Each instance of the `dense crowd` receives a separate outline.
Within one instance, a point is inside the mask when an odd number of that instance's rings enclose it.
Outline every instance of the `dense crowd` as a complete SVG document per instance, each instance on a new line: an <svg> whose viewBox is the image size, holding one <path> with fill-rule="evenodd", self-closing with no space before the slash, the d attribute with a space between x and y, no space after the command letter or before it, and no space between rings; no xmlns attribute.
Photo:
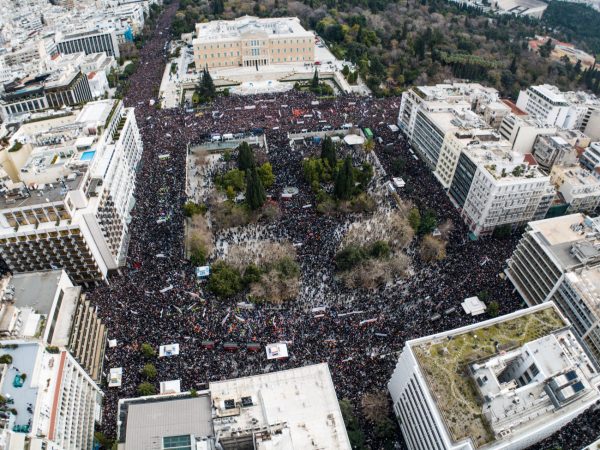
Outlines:
<svg viewBox="0 0 600 450"><path fill-rule="evenodd" d="M125 104L134 107L144 146L143 160L138 173L127 266L110 279L110 284L89 293L117 346L107 349L104 368L123 367L123 386L105 390L103 428L107 435L115 436L118 398L135 397L145 361L140 351L141 343L149 343L156 349L163 344L180 343L180 356L153 359L158 371L158 380L181 379L182 389L202 389L207 382L328 361L339 398L349 398L357 408L364 393L384 389L406 340L471 323L476 320L461 313L460 301L483 290L500 305L500 314L521 308L521 300L499 275L515 244L515 238L470 241L461 219L425 165L411 156L406 141L386 125L394 123L400 100L344 96L318 101L310 94L291 92L273 95L219 98L201 115L180 108L161 110L149 103L163 75L170 24L177 7L171 3L157 21L156 30L140 51L141 63L131 82ZM277 179L270 191L276 200L285 186L299 187L299 194L280 204L282 215L276 222L262 225L265 235L298 243L298 258L302 271L302 288L298 300L278 309L259 304L252 309L240 309L237 303L245 300L243 294L228 300L215 299L196 278L192 267L184 258L184 221L186 146L206 140L213 133L235 133L264 130L269 147L268 156ZM372 292L346 289L335 280L333 258L339 247L341 231L355 218L352 214L342 218L318 214L314 207L314 195L302 179L301 159L316 148L301 140L292 147L287 134L330 127L336 129L348 123L370 127L381 140L369 158L377 168L374 183L380 186L391 177L393 160L399 156L405 160L404 177L409 188L400 195L422 209L433 208L440 223L449 219L453 224L444 261L428 265L413 257L413 275ZM267 344L284 340L289 343L290 358L267 362L263 352L224 352L223 342ZM219 241L239 241L242 230L234 229L216 234ZM364 426L367 447L381 448L372 427ZM393 208L393 199L379 201L379 208ZM321 318L310 312L313 307L326 307ZM215 341L214 349L204 348L200 343L205 340ZM594 435L594 426L589 424L586 438ZM365 326L358 325L364 319L377 319ZM430 320L434 311L442 314L438 320ZM600 424L597 413L588 416ZM562 442L560 436L550 443Z"/></svg>

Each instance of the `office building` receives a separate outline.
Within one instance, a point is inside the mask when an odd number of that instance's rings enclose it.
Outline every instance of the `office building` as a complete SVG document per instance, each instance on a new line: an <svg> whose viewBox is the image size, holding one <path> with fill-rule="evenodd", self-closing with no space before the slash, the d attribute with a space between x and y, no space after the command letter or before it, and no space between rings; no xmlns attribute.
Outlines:
<svg viewBox="0 0 600 450"><path fill-rule="evenodd" d="M4 91L0 96L0 115L4 121L12 118L47 109L59 109L65 106L72 106L85 103L93 99L87 76L79 71L71 71L63 73L44 74L33 77L29 77L4 85Z"/></svg>
<svg viewBox="0 0 600 450"><path fill-rule="evenodd" d="M117 58L120 56L117 37L114 30L107 31L93 30L84 31L67 34L57 33L56 38L56 44L58 52L67 54L81 52L88 54L103 52L110 56Z"/></svg>
<svg viewBox="0 0 600 450"><path fill-rule="evenodd" d="M550 181L568 204L567 213L571 214L579 212L592 213L600 206L600 181L592 175L590 171L573 164L569 166L554 166L550 174Z"/></svg>
<svg viewBox="0 0 600 450"><path fill-rule="evenodd" d="M472 325L409 341L405 345L388 385L393 404L406 444L410 450L473 450L479 448L490 450L522 450L551 435L600 400L600 379L598 367L554 304L548 303Z"/></svg>
<svg viewBox="0 0 600 450"><path fill-rule="evenodd" d="M570 321L581 338L586 342L598 361L600 361L600 333L598 329L600 318L600 298L598 291L597 275L600 264L600 221L580 214L574 214L565 216L531 222L508 262L505 272L509 279L526 303L531 306L553 300Z"/></svg>
<svg viewBox="0 0 600 450"><path fill-rule="evenodd" d="M10 410L0 418L0 438L6 445L7 449L79 450L92 448L95 422L99 422L101 418L102 393L99 387L86 373L67 351L58 351L50 347L46 348L40 342L16 341L1 341L3 347L0 351L0 356L8 355L9 363L1 365L3 375L0 381L0 392L10 403Z"/></svg>
<svg viewBox="0 0 600 450"><path fill-rule="evenodd" d="M65 271L61 270L51 270L47 271L34 272L6 275L0 288L0 339L37 341L44 345L68 350L88 374L96 382L100 381L106 341L106 328L89 302L81 292L81 287L73 285Z"/></svg>
<svg viewBox="0 0 600 450"><path fill-rule="evenodd" d="M315 59L315 37L313 33L304 29L297 18L261 18L245 16L229 21L220 20L196 24L196 36L193 40L194 58L196 70L231 67L256 67L276 64L313 63Z"/></svg>
<svg viewBox="0 0 600 450"><path fill-rule="evenodd" d="M504 140L494 143L472 145L467 151L463 151L460 155L448 193L451 199L460 210L463 218L475 236L490 234L496 227L503 226L517 227L535 219L545 217L555 193L548 176L539 171L531 155L524 156L510 151L510 144Z"/></svg>
<svg viewBox="0 0 600 450"><path fill-rule="evenodd" d="M547 126L554 126L566 129L578 129L583 131L586 127L593 112L600 110L600 100L595 97L584 92L561 92L557 87L550 85L530 86L527 90L522 90L519 94L517 102L518 107Z"/></svg>
<svg viewBox="0 0 600 450"><path fill-rule="evenodd" d="M233 450L249 448L259 450L297 448L301 449L316 448L332 450L350 450L350 445L327 363L323 363L297 368L240 378L209 383L208 389L191 396L189 392L131 399L119 400L118 450L146 450L154 447L166 449L187 449L191 448Z"/></svg>
<svg viewBox="0 0 600 450"><path fill-rule="evenodd" d="M12 271L23 272L64 268L75 283L89 285L106 280L108 273L125 264L129 239L130 212L134 204L135 175L142 151L142 144L135 118L133 108L125 108L119 100L105 100L89 103L81 109L55 118L24 124L11 138L9 151L0 152L0 163L7 175L0 200L0 254Z"/></svg>

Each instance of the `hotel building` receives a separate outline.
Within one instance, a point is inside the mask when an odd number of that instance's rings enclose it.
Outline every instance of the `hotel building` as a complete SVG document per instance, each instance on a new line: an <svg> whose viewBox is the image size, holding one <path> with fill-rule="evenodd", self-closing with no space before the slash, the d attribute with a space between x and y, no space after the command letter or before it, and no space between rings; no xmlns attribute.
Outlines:
<svg viewBox="0 0 600 450"><path fill-rule="evenodd" d="M132 108L125 108L119 100L104 100L86 104L82 109L60 117L24 124L12 137L8 148L0 153L0 163L4 171L0 201L0 254L13 272L25 272L63 268L76 284L90 285L106 280L108 273L125 264L129 239L130 212L133 207L136 172L142 153L142 143Z"/></svg>

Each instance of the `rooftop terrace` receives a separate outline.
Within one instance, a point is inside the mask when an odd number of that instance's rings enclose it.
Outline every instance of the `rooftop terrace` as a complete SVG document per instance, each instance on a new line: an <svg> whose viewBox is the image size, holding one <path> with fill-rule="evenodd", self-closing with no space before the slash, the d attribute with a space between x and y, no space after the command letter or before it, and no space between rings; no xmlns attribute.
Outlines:
<svg viewBox="0 0 600 450"><path fill-rule="evenodd" d="M489 424L482 414L482 404L474 380L468 373L469 365L476 362L485 360L499 353L511 350L559 330L566 325L555 309L549 305L544 308L486 326L457 334L449 332L434 336L426 340L418 340L410 345L451 437L455 441L471 438L475 447L480 447L495 440L494 434Z"/></svg>

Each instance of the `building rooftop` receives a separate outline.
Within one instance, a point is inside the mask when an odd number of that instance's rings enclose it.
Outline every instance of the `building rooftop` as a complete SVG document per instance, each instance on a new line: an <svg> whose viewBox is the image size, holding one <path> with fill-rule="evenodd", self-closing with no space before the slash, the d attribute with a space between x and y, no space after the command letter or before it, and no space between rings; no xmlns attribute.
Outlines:
<svg viewBox="0 0 600 450"><path fill-rule="evenodd" d="M245 35L257 34L262 35L266 38L273 38L305 35L303 36L314 37L313 33L304 29L300 23L299 19L295 17L263 18L259 18L251 16L245 16L232 20L225 21L220 20L196 24L196 38L201 42L219 41L228 40L237 40L241 38Z"/></svg>
<svg viewBox="0 0 600 450"><path fill-rule="evenodd" d="M518 180L524 181L529 179L537 181L541 178L549 178L536 167L538 166L529 164L530 159L527 155L512 151L510 142L503 140L493 142L478 142L468 146L468 154L471 160L478 164L482 164L498 183L509 183Z"/></svg>
<svg viewBox="0 0 600 450"><path fill-rule="evenodd" d="M485 362L494 357L518 349L528 343L552 334L564 328L566 324L552 303L533 309L528 309L478 324L411 341L407 343L413 352L451 437L455 441L471 438L475 446L480 447L497 439L495 434L483 414L479 392L469 373L472 364Z"/></svg>
<svg viewBox="0 0 600 450"><path fill-rule="evenodd" d="M29 342L16 342L17 348L6 347L7 345L16 343L13 341L2 341L5 347L0 350L0 354L8 354L12 356L12 362L0 381L0 394L6 398L12 398L14 403L9 406L17 411L16 416L12 416L9 422L10 430L15 426L25 427L31 419L30 432L36 435L47 435L50 427L50 412L53 407L54 392L56 387L61 355L48 353L41 344ZM16 377L22 374L27 374L21 387L17 387ZM28 404L32 405L32 412L28 412Z"/></svg>
<svg viewBox="0 0 600 450"><path fill-rule="evenodd" d="M15 274L12 278L11 283L14 287L14 291L15 305L19 307L30 306L41 314L49 314L54 300L55 294L59 284L62 273L62 269L47 271Z"/></svg>
<svg viewBox="0 0 600 450"><path fill-rule="evenodd" d="M557 87L552 85L545 84L543 85L531 86L529 89L535 92L551 103L556 106L567 106L568 103L564 95Z"/></svg>
<svg viewBox="0 0 600 450"><path fill-rule="evenodd" d="M257 449L272 448L292 448L284 443L289 439L294 448L313 448L313 441L318 447L330 450L341 449L351 449L327 364L324 363L247 377L209 383L209 387L214 403L217 408L215 423L215 433L221 431L224 439L232 433L226 431L229 427L227 417L235 417L236 427L250 430L256 427L267 427L280 425L287 430L276 438L282 441L279 447L273 442L271 447L264 443L257 445ZM235 408L235 412L226 408L226 401L231 399L237 403L241 401L243 406ZM243 407L244 398L248 398L253 404Z"/></svg>
<svg viewBox="0 0 600 450"><path fill-rule="evenodd" d="M213 436L211 402L209 394L201 394L197 397L178 398L168 397L154 397L147 399L139 399L128 401L125 408L121 405L121 415L125 414L126 429L120 436L120 440L125 443L125 450L146 450L156 448L163 448L163 438L171 436L192 435L197 438Z"/></svg>
<svg viewBox="0 0 600 450"><path fill-rule="evenodd" d="M419 86L412 89L422 98L429 101L436 100L449 102L460 101L474 97L487 97L491 103L498 99L498 92L495 88L486 87L478 83L446 83L428 86Z"/></svg>
<svg viewBox="0 0 600 450"><path fill-rule="evenodd" d="M568 182L572 187L579 187L588 186L595 187L600 185L600 180L593 176L591 172L578 165L571 166L554 166L552 170L552 176L560 176L563 180Z"/></svg>
<svg viewBox="0 0 600 450"><path fill-rule="evenodd" d="M163 437L178 436L186 441L182 449L196 448L193 441L210 441L213 446L217 440L224 448L253 448L257 450L296 449L317 448L331 450L350 450L350 444L327 363L323 363L298 368L209 383L209 388L193 397L188 393L155 396L119 401L119 449L124 450L144 450L163 447Z"/></svg>

